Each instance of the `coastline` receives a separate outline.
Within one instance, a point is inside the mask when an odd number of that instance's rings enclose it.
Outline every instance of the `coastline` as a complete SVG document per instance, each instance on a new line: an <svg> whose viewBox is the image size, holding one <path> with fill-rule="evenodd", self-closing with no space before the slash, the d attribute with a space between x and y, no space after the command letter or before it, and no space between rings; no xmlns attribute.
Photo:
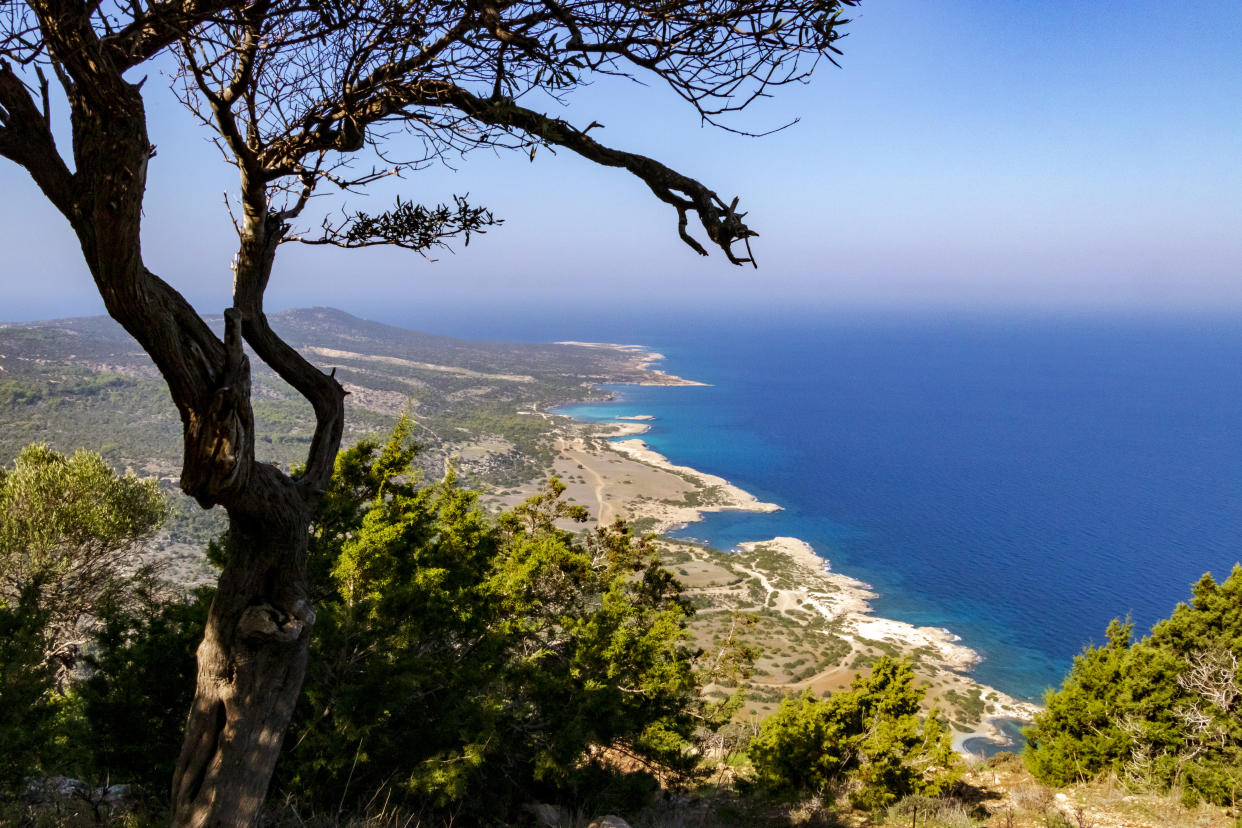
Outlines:
<svg viewBox="0 0 1242 828"><path fill-rule="evenodd" d="M651 366L665 359L664 355L650 350L646 346L633 344L575 341L559 341L552 344L558 345L617 351L631 357L631 367L647 375L647 379L635 384L645 386L707 386L707 383L686 379Z"/></svg>
<svg viewBox="0 0 1242 828"><path fill-rule="evenodd" d="M657 534L667 562L699 609L691 628L699 644L708 646L719 636L721 623L736 610L760 612L755 640L764 654L756 668L750 711L768 713L783 694L808 690L818 694L846 688L882 654L910 658L927 693L927 706L942 709L952 726L954 748L964 753L965 742L1004 744L1009 741L997 723L1002 720L1029 721L1039 708L974 680L969 674L981 658L948 629L920 626L875 615L869 601L877 596L868 584L832 570L829 560L803 540L785 536L742 543L731 551L666 537L668 531L702 520L705 513L729 510L769 513L781 510L780 505L763 502L726 479L674 463L640 439L655 418L645 413L620 415L607 422L590 423L552 414L558 455L553 469L566 485L568 498L587 507L600 523L625 517L640 531ZM623 350L654 377L650 385L703 385L649 367L664 358L639 346L604 343L560 343Z"/></svg>
<svg viewBox="0 0 1242 828"><path fill-rule="evenodd" d="M718 476L699 471L690 467L673 464L663 455L653 450L641 439L632 438L623 440L611 440L608 445L613 449L640 463L694 480L704 489L718 491L717 500L690 508L696 513L691 520L676 520L657 526L656 533L661 535L677 525L702 520L702 513L733 510L763 513L781 511L783 507L773 503L763 502L751 494Z"/></svg>

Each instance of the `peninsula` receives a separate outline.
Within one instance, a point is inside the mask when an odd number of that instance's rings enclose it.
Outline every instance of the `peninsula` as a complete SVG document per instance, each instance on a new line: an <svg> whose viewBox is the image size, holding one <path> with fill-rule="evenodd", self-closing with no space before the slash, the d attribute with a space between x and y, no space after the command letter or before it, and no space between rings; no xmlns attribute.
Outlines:
<svg viewBox="0 0 1242 828"><path fill-rule="evenodd" d="M876 595L867 584L838 572L806 542L792 537L757 539L726 550L667 536L668 531L699 521L705 513L723 511L776 512L780 505L764 502L722 478L671 462L640 439L655 418L645 414L619 416L607 423L587 423L549 413L545 417L557 448L551 469L566 486L566 498L586 507L600 524L622 517L640 530L658 535L665 563L677 575L697 609L690 625L698 647L719 646L738 612L754 618L740 635L760 651L747 708L760 719L772 711L785 694L809 690L817 695L845 688L883 654L909 657L928 689L927 704L943 711L953 728L955 745L961 750L967 740L982 739L1002 745L1009 741L996 722L1000 720L1029 721L1039 708L972 679L970 672L980 658L950 631L876 616L868 602ZM485 499L496 510L516 504L539 489L537 480ZM636 355L635 346L611 346ZM710 688L722 696L734 688ZM640 364L650 370L649 353ZM661 385L671 376L660 372Z"/></svg>
<svg viewBox="0 0 1242 828"><path fill-rule="evenodd" d="M881 655L907 655L929 691L928 698L952 724L959 746L969 737L998 735L991 719L1029 719L1035 708L975 681L969 673L979 658L949 631L877 617L868 603L875 596L867 585L831 569L824 553L793 537L755 538L735 549L717 549L664 534L714 511L773 512L781 505L766 503L720 477L673 463L642 441L653 417L639 412L605 423L583 423L555 412L560 405L608 399L603 384L701 385L659 369L662 356L638 345L584 342L533 345L475 342L425 334L370 322L326 307L272 314L272 323L291 344L338 377L349 392L346 443L386 433L404 412L416 417L422 474L439 477L450 464L464 484L481 491L484 507L499 511L540 490L553 474L568 486L564 497L586 507L599 523L624 517L640 532L656 534L664 562L684 585L697 610L690 627L698 647L718 645L738 614L754 618L739 635L759 652L747 707L760 718L790 692L823 693L845 687ZM168 394L149 359L117 324L102 317L0 326L0 459L7 463L28 442L44 441L65 452L81 447L97 449L117 468L158 477L173 498L173 519L149 552L168 562L170 575L186 585L214 578L204 559L205 544L224 527L219 512L203 512L176 492L180 426ZM311 434L310 411L276 377L256 362L255 411L261 459L285 466L300 457ZM712 687L708 692L728 694L730 687Z"/></svg>

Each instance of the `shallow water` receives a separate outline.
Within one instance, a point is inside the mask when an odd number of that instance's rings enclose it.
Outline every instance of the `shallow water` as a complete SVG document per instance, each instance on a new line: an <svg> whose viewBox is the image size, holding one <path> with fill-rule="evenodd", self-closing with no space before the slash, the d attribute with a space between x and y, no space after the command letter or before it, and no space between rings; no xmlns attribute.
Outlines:
<svg viewBox="0 0 1242 828"><path fill-rule="evenodd" d="M999 718L990 720L1001 732L1007 741L1003 742L977 737L964 740L961 747L964 752L985 757L989 757L1002 752L1020 753L1026 741L1021 731L1028 723L1010 719Z"/></svg>

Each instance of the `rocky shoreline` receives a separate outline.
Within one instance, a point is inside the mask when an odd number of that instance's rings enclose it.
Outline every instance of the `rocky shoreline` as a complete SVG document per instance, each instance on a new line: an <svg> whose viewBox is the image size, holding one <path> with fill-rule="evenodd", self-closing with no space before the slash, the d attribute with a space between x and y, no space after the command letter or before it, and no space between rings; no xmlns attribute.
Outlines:
<svg viewBox="0 0 1242 828"><path fill-rule="evenodd" d="M953 726L955 746L961 751L968 740L1008 741L993 720L1029 721L1039 708L976 681L968 675L981 658L948 629L920 626L875 615L869 602L877 596L868 584L832 570L828 560L799 538L779 537L742 543L737 550L722 551L662 537L689 595L709 611L699 611L710 629L714 615L726 607L744 608L748 601L762 609L774 628L784 624L788 635L807 641L811 653L815 638L806 633L821 633L835 650L843 651L809 676L798 673L775 662L763 667L769 676L757 676L753 686L771 694L809 689L817 693L843 688L882 652L910 658L928 691L928 703L943 710ZM637 437L650 428L651 414L620 416L611 422L591 424L553 416L558 451L555 471L568 487L567 496L586 507L602 523L621 516L644 530L658 534L701 520L705 513L729 510L775 512L782 507L762 501L723 478L673 463ZM636 355L646 369L661 357L640 347L598 343L565 343L586 347L617 348ZM662 373L651 384L689 384L694 383ZM765 646L781 640L775 631Z"/></svg>

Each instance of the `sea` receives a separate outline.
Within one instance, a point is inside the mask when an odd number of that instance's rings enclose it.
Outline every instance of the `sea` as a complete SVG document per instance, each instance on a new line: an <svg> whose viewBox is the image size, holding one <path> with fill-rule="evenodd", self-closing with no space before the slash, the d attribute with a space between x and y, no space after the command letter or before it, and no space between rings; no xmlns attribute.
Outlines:
<svg viewBox="0 0 1242 828"><path fill-rule="evenodd" d="M748 541L789 535L808 541L833 569L868 582L880 596L872 604L879 615L949 629L983 657L973 676L1018 698L1035 701L1060 681L1084 645L1101 642L1110 619L1130 617L1140 634L1190 596L1190 586L1206 571L1223 580L1242 555L1242 320L1211 317L1006 316L795 313L759 315L738 312L560 314L546 319L412 318L385 321L467 337L522 341L587 340L643 344L666 356L659 368L709 385L701 387L609 386L613 400L563 410L584 421L650 414L651 430L641 438L672 461L721 476L784 510L769 514L719 512L676 533L727 549Z"/></svg>

